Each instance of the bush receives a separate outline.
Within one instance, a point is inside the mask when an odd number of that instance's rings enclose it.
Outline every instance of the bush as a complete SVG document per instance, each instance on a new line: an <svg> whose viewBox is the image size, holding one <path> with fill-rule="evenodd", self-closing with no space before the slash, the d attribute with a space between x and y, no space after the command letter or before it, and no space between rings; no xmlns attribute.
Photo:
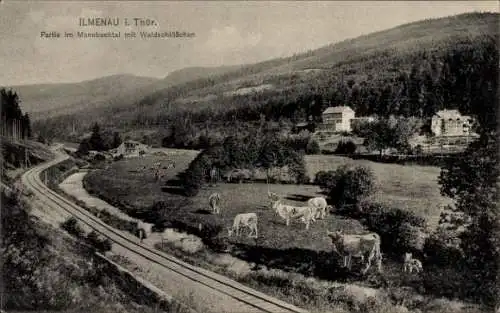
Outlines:
<svg viewBox="0 0 500 313"><path fill-rule="evenodd" d="M82 237L84 232L83 231L79 225L78 222L75 217L69 217L65 222L61 223L61 227L69 233L78 237Z"/></svg>
<svg viewBox="0 0 500 313"><path fill-rule="evenodd" d="M374 192L375 186L375 176L370 168L361 166L352 167L348 165L340 166L336 171L315 176L323 185L321 187L328 195L335 206L340 207L345 205L348 206L357 206L361 200Z"/></svg>
<svg viewBox="0 0 500 313"><path fill-rule="evenodd" d="M346 141L340 141L337 146L335 152L337 154L345 154L350 155L355 153L357 148L356 144L352 141L350 140Z"/></svg>
<svg viewBox="0 0 500 313"><path fill-rule="evenodd" d="M112 246L111 241L107 238L102 238L97 232L93 230L88 234L86 240L87 238L88 243L94 247L98 250L102 252L110 251Z"/></svg>
<svg viewBox="0 0 500 313"><path fill-rule="evenodd" d="M307 143L306 150L306 154L310 154L308 155L315 154L320 154L321 152L319 144L316 140L311 140Z"/></svg>
<svg viewBox="0 0 500 313"><path fill-rule="evenodd" d="M390 251L398 256L405 252L410 251L420 253L424 248L424 235L423 231L426 226L426 222L424 218L418 216L411 212L402 210L397 208L392 208L386 207L380 204L371 204L364 208L360 214L364 224L371 230L377 233L381 236L382 246L384 250Z"/></svg>
<svg viewBox="0 0 500 313"><path fill-rule="evenodd" d="M332 171L320 171L316 173L314 180L314 184L318 185L322 190L329 190L334 187L333 181L334 183L334 172Z"/></svg>
<svg viewBox="0 0 500 313"><path fill-rule="evenodd" d="M455 236L456 234L447 230L439 229L433 233L426 239L423 250L427 257L426 258L428 263L443 267L448 266L452 266L459 267L464 259L464 254L460 246L461 239Z"/></svg>
<svg viewBox="0 0 500 313"><path fill-rule="evenodd" d="M105 161L106 159L106 157L104 155L100 154L96 154L93 159L95 161Z"/></svg>

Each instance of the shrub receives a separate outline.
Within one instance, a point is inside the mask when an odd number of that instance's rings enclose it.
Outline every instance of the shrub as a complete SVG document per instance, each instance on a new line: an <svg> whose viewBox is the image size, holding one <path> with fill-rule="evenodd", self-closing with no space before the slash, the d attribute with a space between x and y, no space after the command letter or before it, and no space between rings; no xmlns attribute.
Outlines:
<svg viewBox="0 0 500 313"><path fill-rule="evenodd" d="M328 194L333 203L338 207L346 205L349 206L356 206L366 197L373 193L375 188L375 176L370 168L361 166L352 167L345 165L338 168L332 175L326 174L325 176L321 176L322 179L327 179L323 188Z"/></svg>
<svg viewBox="0 0 500 313"><path fill-rule="evenodd" d="M83 231L79 225L78 222L75 217L69 217L65 222L61 223L61 227L69 233L78 237L82 237L83 235Z"/></svg>
<svg viewBox="0 0 500 313"><path fill-rule="evenodd" d="M398 234L394 241L397 248L398 246L401 251L422 251L424 246L424 238L420 228L405 222L400 225Z"/></svg>
<svg viewBox="0 0 500 313"><path fill-rule="evenodd" d="M318 185L322 190L326 191L331 189L334 185L334 172L332 171L320 171L316 173L314 180L314 184Z"/></svg>
<svg viewBox="0 0 500 313"><path fill-rule="evenodd" d="M95 161L105 161L106 159L106 157L104 155L100 154L96 154L93 159Z"/></svg>
<svg viewBox="0 0 500 313"><path fill-rule="evenodd" d="M309 140L306 147L306 154L320 154L321 152L319 144L316 140Z"/></svg>
<svg viewBox="0 0 500 313"><path fill-rule="evenodd" d="M439 229L430 235L425 241L423 250L426 255L427 262L441 267L448 266L459 266L463 260L464 256L462 249L460 247L460 238L456 237L456 233L443 229Z"/></svg>
<svg viewBox="0 0 500 313"><path fill-rule="evenodd" d="M87 238L88 243L95 247L98 250L102 252L110 251L112 246L111 241L107 238L102 238L97 232L93 230L88 234L86 240Z"/></svg>
<svg viewBox="0 0 500 313"><path fill-rule="evenodd" d="M345 154L350 155L355 153L357 148L356 144L352 141L350 140L346 141L340 141L337 146L335 152L337 154Z"/></svg>
<svg viewBox="0 0 500 313"><path fill-rule="evenodd" d="M384 250L386 249L398 255L408 251L421 252L424 247L424 235L423 230L426 226L426 222L424 218L418 216L411 212L402 210L397 208L392 208L386 207L380 204L370 204L360 213L365 225L371 230L377 233L381 236L382 246Z"/></svg>

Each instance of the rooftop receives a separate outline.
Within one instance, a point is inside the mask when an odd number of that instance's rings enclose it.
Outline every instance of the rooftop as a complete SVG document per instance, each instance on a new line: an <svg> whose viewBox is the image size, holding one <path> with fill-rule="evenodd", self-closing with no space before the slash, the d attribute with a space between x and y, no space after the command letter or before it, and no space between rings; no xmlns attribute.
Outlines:
<svg viewBox="0 0 500 313"><path fill-rule="evenodd" d="M322 113L325 114L337 113L350 112L354 112L350 107L346 106L337 106L335 107L329 107Z"/></svg>
<svg viewBox="0 0 500 313"><path fill-rule="evenodd" d="M463 117L458 110L454 109L450 110L441 110L437 112L434 114L441 118L459 118Z"/></svg>

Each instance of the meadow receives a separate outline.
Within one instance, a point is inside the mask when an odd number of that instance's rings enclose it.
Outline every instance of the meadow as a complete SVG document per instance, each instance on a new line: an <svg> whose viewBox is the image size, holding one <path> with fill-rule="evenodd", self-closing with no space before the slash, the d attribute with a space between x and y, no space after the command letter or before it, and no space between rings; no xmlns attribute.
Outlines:
<svg viewBox="0 0 500 313"><path fill-rule="evenodd" d="M287 229L284 223L271 209L267 194L268 190L278 193L288 202L294 204L301 204L309 198L320 195L320 190L316 185L268 184L259 182L235 184L230 184L221 182L214 186L206 186L196 196L189 198L183 196L180 187L175 186L176 175L185 168L198 152L188 150L179 150L164 155L151 155L140 158L122 160L111 164L105 169L92 172L85 179L85 189L130 213L135 212L137 217L151 209L154 204L161 201L166 203L167 208L172 208L172 214L165 219L169 221L177 220L190 227L216 224L223 236L227 236L227 227L231 226L234 216L239 213L254 212L259 215L260 235L257 240L245 238L231 239L235 253L245 258L245 254L252 253L255 247L266 249L306 250L321 254L330 250L330 244L325 235L327 230L343 229L348 232L357 233L364 231L362 224L357 220L332 214L325 219L312 224L310 229L306 230L304 225L296 221ZM446 199L440 196L437 180L439 168L433 167L386 164L329 155L306 156L307 169L311 179L318 170L332 170L344 164L364 165L371 167L376 176L378 188L370 200L413 211L426 218L431 226L438 220L441 206L446 203ZM216 191L222 194L222 211L220 217L210 214L207 200L209 195ZM175 161L176 167L166 170L164 179L156 181L151 168L156 161L165 163ZM269 262L277 262L274 251L269 251Z"/></svg>
<svg viewBox="0 0 500 313"><path fill-rule="evenodd" d="M167 155L157 153L140 158L123 160L113 163L106 169L92 173L86 178L87 186L97 190L100 196L113 195L119 198L122 204L143 209L149 208L157 201L161 201L185 203L186 199L182 196L178 186L171 183L179 172L186 168L192 159L197 155L197 151L185 150L157 149L157 151L169 151ZM450 199L440 195L438 180L440 168L431 166L405 165L378 163L366 160L354 160L349 158L332 155L306 155L305 159L307 171L312 182L317 171L333 170L342 165L347 164L369 166L375 174L377 188L375 193L370 197L370 201L384 204L389 206L411 211L418 215L426 218L430 226L436 226L443 206L450 203ZM197 196L189 199L190 205L194 210L204 209L207 204L206 200L210 192L217 191L223 195L224 205L232 211L237 212L248 210L257 210L268 205L266 196L268 187L265 183L256 183L232 184L219 183L217 187L210 187L206 190L202 190ZM268 189L283 196L293 203L299 203L306 198L319 195L320 189L313 185L270 184ZM165 176L162 181L155 181L152 165L157 162L169 162L174 160L176 167L165 171Z"/></svg>
<svg viewBox="0 0 500 313"><path fill-rule="evenodd" d="M420 274L406 274L402 272L402 259L384 247L383 274L377 274L374 268L362 277L358 269L362 265L354 261L352 270L348 271L340 266L341 261L332 251L326 232L341 229L348 233L362 233L367 231L363 221L337 214L334 210L326 219L312 223L308 231L300 221L293 221L289 227L271 208L267 195L268 189L281 195L288 203L299 204L311 197L320 195L320 190L316 185L269 184L258 182L232 184L221 182L203 187L196 196L188 198L181 193L182 189L176 185L176 175L185 168L196 155L192 150L175 154L155 155L117 161L103 169L89 173L84 180L84 186L91 193L118 207L134 217L196 235L206 244L210 251L228 253L232 256L260 267L274 269L330 281L353 283L370 288L386 288L393 286L414 288L418 293L444 297L461 298L461 274L450 269L431 263L424 264L426 270ZM364 160L355 160L334 156L306 156L310 176L318 170L329 170L346 163L369 165L373 170L380 188L372 200L394 204L401 203L400 207L416 211L423 215L431 210L427 220L436 219L439 209L438 201L447 202L439 197L437 178L440 168L419 166L406 166L390 164L379 164ZM244 235L237 238L228 236L227 228L231 225L235 215L243 212L256 212L259 219L259 235L258 239L248 238ZM158 161L165 163L174 161L177 167L166 170L166 176L160 181L155 180L151 166ZM220 215L211 214L208 203L208 196L216 191L222 194L222 209ZM150 213L156 211L155 205L160 202L162 210L161 219Z"/></svg>

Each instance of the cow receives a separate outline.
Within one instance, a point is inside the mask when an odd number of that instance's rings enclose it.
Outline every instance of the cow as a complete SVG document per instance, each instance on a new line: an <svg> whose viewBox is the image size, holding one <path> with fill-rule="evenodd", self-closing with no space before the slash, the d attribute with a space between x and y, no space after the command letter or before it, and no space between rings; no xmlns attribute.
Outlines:
<svg viewBox="0 0 500 313"><path fill-rule="evenodd" d="M219 205L221 200L221 196L219 193L215 192L216 193L212 193L209 197L209 204L213 214L219 214L220 212L220 207Z"/></svg>
<svg viewBox="0 0 500 313"><path fill-rule="evenodd" d="M273 192L268 191L268 192L267 196L270 202L271 206L275 203L273 202L280 200L280 196L277 194Z"/></svg>
<svg viewBox="0 0 500 313"><path fill-rule="evenodd" d="M412 273L414 269L417 273L423 270L423 267L421 261L412 257L412 253L405 253L404 258L404 262L403 269L404 270L402 271Z"/></svg>
<svg viewBox="0 0 500 313"><path fill-rule="evenodd" d="M170 162L165 166L163 166L163 169L168 169L166 170L170 169L175 168L175 162Z"/></svg>
<svg viewBox="0 0 500 313"><path fill-rule="evenodd" d="M295 206L283 204L282 205L281 200L278 200L273 203L272 209L276 210L277 214L285 220L287 226L289 226L291 218L292 219L300 218L302 222L306 224L306 229L309 229L310 222L312 221L314 213L314 209L308 206L302 207Z"/></svg>
<svg viewBox="0 0 500 313"><path fill-rule="evenodd" d="M315 209L314 219L318 218L319 219L324 219L326 216L328 211L330 211L333 207L330 205L328 205L326 199L323 197L314 197L316 198L312 198L307 201L307 205Z"/></svg>
<svg viewBox="0 0 500 313"><path fill-rule="evenodd" d="M246 227L250 229L249 238L252 238L252 234L254 234L254 238L258 238L258 231L257 226L258 222L257 213L242 213L236 215L234 219L232 227L228 227L228 236L230 237L235 233L238 237L240 234L240 230L242 227Z"/></svg>
<svg viewBox="0 0 500 313"><path fill-rule="evenodd" d="M362 235L349 235L343 234L343 231L339 231L331 232L327 231L327 236L331 239L334 251L343 257L343 265L350 270L353 256L361 258L362 262L366 261L366 266L362 271L363 275L367 272L371 265L372 260L375 259L377 266L378 272L381 272L382 255L380 249L381 240L379 235L375 233L370 233Z"/></svg>

